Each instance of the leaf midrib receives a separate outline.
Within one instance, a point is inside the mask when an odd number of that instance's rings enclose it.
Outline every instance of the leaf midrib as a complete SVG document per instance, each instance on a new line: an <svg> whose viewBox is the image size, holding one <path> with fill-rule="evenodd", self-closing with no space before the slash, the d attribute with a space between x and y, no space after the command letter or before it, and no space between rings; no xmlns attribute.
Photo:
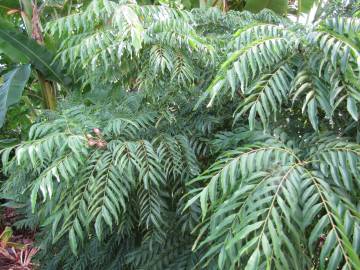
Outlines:
<svg viewBox="0 0 360 270"><path fill-rule="evenodd" d="M11 40L17 44L23 49L35 57L40 62L51 71L51 72L57 79L57 80L63 84L64 84L63 80L62 80L47 62L43 61L40 57L36 56L38 55L26 46L20 42L15 38L14 38L5 31L0 29L0 32L4 34L6 36Z"/></svg>

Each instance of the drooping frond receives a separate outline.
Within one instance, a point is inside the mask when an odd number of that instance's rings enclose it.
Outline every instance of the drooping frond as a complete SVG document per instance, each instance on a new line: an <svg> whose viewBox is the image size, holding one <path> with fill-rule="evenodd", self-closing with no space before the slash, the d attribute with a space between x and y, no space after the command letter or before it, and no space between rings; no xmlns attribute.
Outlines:
<svg viewBox="0 0 360 270"><path fill-rule="evenodd" d="M271 146L259 144L260 145L254 145L227 152L221 157L207 170L200 176L192 181L192 183L209 181L209 184L196 196L192 200L200 198L203 215L205 216L208 206L208 201L215 202L220 197L226 196L237 184L236 179L239 177L245 177L247 176L256 170L266 170L268 167L278 163L280 165L288 160L292 160L296 158L290 150L276 145Z"/></svg>
<svg viewBox="0 0 360 270"><path fill-rule="evenodd" d="M129 115L121 106L109 112L106 106L100 109L95 106L88 108L89 114L82 114L84 107L72 108L40 124L34 125L30 131L31 141L3 150L2 160L8 174L11 168L17 167L27 171L34 178L32 182L25 183L30 191L29 197L33 210L44 207L51 209L52 215L50 219L53 242L57 243L67 237L72 251L76 255L86 242L87 237L94 234L100 240L106 239L111 232L118 230L126 232L135 226L147 232L148 236L161 243L165 237L165 232L169 229L166 222L168 211L172 206L168 200L181 197L184 192L186 181L199 173L199 169L197 159L187 137L183 135L160 135L152 143L146 139L150 132L156 132L154 125L156 114L139 112ZM92 118L102 117L93 123ZM15 149L15 156L10 155Z"/></svg>
<svg viewBox="0 0 360 270"><path fill-rule="evenodd" d="M183 269L192 269L196 264L199 258L199 255L190 251L190 246L188 246L188 239L176 239L169 237L164 245L158 245L151 247L150 249L147 242L142 249L137 250L129 255L127 259L136 269L147 269L151 270L176 269L182 270Z"/></svg>
<svg viewBox="0 0 360 270"><path fill-rule="evenodd" d="M167 51L167 68L174 81L181 85L188 84L193 81L192 76L195 62L210 63L214 61L214 49L206 40L198 35L193 27L194 22L192 16L189 12L169 8L162 6L141 6L131 1L124 1L116 2L105 0L95 0L83 12L71 15L49 23L46 29L52 34L56 34L64 38L58 56L64 64L69 64L74 73L79 67L88 71L82 76L84 80L98 80L100 76L109 81L113 81L107 73L126 71L129 57L136 61L143 61L142 58L149 54L153 56L149 63L164 61L153 57L159 56L163 58L163 54L159 52L160 45ZM104 68L104 73L94 76L93 72L100 66ZM161 69L154 67L155 74L164 73L164 63ZM196 57L189 58L189 52L199 55ZM154 55L154 50L158 53Z"/></svg>
<svg viewBox="0 0 360 270"><path fill-rule="evenodd" d="M248 117L250 129L254 128L256 115L259 115L262 123L265 127L270 121L268 120L272 117L276 118L276 114L283 104L287 102L291 84L290 83L294 76L291 68L286 62L277 67L269 74L263 75L261 79L254 84L251 88L245 90L245 97L237 109L235 120L244 114L250 112Z"/></svg>
<svg viewBox="0 0 360 270"><path fill-rule="evenodd" d="M359 47L355 40L356 40L356 31L357 33L360 25L359 20L347 18L341 18L339 19L330 19L326 20L322 27L320 27L317 31L310 33L308 38L311 43L318 46L322 51L325 57L331 62L334 67L339 67L344 74L348 68L353 72L358 72L360 68L360 58Z"/></svg>
<svg viewBox="0 0 360 270"><path fill-rule="evenodd" d="M356 235L359 222L353 202L343 193L347 188L343 183L333 186L328 182L332 181L335 185L339 178L327 171L335 165L329 160L319 168L319 157L328 159L332 155L330 150L339 151L336 156L351 150L349 159L344 160L344 165L335 169L342 171L342 176L355 177L351 172L350 162L358 163L357 147L348 142L324 143L311 154L311 159L301 155L301 149L293 150L284 145L277 145L273 142L269 144L255 145L225 152L215 163L200 176L194 180L192 184L202 182L206 184L189 200L188 206L200 199L203 218L195 248L211 247L198 264L204 267L216 265L220 269L254 269L272 267L279 269L304 269L312 265L318 265L325 269L335 269L339 267L350 269L358 267L359 261L356 247L350 244ZM320 254L320 260L314 259L315 254Z"/></svg>
<svg viewBox="0 0 360 270"><path fill-rule="evenodd" d="M359 68L359 49L356 33L358 26L358 20L347 18L327 19L314 29L300 27L284 21L280 24L266 23L257 18L236 31L229 43L227 54L222 57L223 61L207 89L198 102L198 106L207 98L209 98L208 107L212 106L217 98L229 98L237 100L237 95L240 99L240 103L234 115L236 121L246 116L252 129L258 118L266 129L272 119L276 119L277 112L283 107L293 107L285 101L292 99L293 103L303 99L301 112L307 115L313 128L317 131L319 118L325 117L331 124L335 112L342 106L342 102L346 101L346 108L350 116L357 122L358 116L359 85L357 81ZM280 67L286 65L286 70ZM306 32L301 36L300 31Z"/></svg>
<svg viewBox="0 0 360 270"><path fill-rule="evenodd" d="M279 31L276 26L259 24L255 24L254 26L246 27L235 34L235 51L230 54L226 61L222 64L218 73L206 91L202 99L205 99L208 95L210 99L208 106L211 106L216 96L221 93L223 88L227 89L231 89L232 97L238 91L244 93L253 79L261 73L270 71L273 66L278 64L287 57L294 47L291 38L291 34L285 31Z"/></svg>

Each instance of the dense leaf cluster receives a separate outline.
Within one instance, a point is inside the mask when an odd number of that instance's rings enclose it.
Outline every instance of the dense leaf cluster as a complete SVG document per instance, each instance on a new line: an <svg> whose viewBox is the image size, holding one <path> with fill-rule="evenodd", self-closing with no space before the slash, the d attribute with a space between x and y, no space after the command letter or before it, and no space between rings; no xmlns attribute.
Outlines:
<svg viewBox="0 0 360 270"><path fill-rule="evenodd" d="M360 269L360 237L359 193L360 187L360 150L358 134L358 104L360 100L360 20L353 18L328 18L314 25L306 26L291 22L267 10L255 14L231 11L225 14L216 9L197 9L187 12L161 6L140 6L131 1L95 0L85 11L48 23L47 30L63 40L57 56L83 86L77 94L69 95L56 113L47 113L30 130L28 140L2 151L3 170L10 178L2 187L14 205L22 208L24 219L19 221L18 226L37 227L39 231L40 256L44 269L338 269Z"/></svg>

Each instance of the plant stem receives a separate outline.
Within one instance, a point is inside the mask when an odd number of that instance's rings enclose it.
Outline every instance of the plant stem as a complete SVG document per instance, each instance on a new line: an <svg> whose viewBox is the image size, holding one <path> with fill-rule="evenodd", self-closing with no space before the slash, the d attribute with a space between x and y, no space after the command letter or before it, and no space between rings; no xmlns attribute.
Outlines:
<svg viewBox="0 0 360 270"><path fill-rule="evenodd" d="M42 46L44 46L44 41L41 24L39 11L37 7L36 0L34 4L32 0L20 0L20 4L22 8L22 17L27 29L28 35L32 37L36 42ZM36 72L41 89L44 103L44 107L47 109L54 110L56 109L56 91L52 82L45 79L45 77L38 71Z"/></svg>
<svg viewBox="0 0 360 270"><path fill-rule="evenodd" d="M44 77L41 73L37 71L37 75L42 92L43 100L45 108L52 110L55 110L56 108L56 94L55 89L52 83L44 78Z"/></svg>

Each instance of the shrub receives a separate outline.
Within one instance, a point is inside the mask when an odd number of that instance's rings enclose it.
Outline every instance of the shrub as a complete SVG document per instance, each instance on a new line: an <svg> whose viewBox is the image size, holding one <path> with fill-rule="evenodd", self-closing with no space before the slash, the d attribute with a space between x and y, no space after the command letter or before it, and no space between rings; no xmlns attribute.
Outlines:
<svg viewBox="0 0 360 270"><path fill-rule="evenodd" d="M3 188L4 192L19 194L15 200L26 201L26 217L21 224L39 226L44 269L350 269L360 268L359 177L358 113L360 64L359 35L360 21L353 18L328 18L315 25L305 26L291 22L266 10L254 15L247 12L230 12L223 14L215 9L182 11L165 7L139 6L132 2L115 2L103 0L92 2L86 11L48 23L48 32L63 38L58 57L81 82L82 94L68 96L57 113L49 113L29 130L29 140L4 150L2 155L3 165L9 177Z"/></svg>

